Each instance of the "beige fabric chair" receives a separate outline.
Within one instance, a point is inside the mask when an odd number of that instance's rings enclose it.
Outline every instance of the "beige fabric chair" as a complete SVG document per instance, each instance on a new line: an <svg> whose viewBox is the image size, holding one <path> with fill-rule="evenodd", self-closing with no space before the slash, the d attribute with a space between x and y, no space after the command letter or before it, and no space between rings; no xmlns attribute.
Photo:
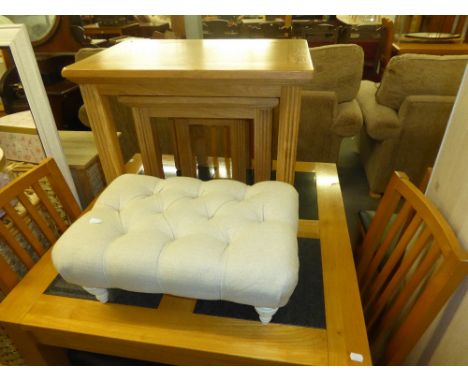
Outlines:
<svg viewBox="0 0 468 382"><path fill-rule="evenodd" d="M362 110L365 128L361 132L359 146L361 159L365 169L371 193L383 193L394 170L404 171L413 182L420 182L426 168L432 166L438 151L464 70L468 61L468 55L452 56L440 56L408 54L391 58L380 84L363 80L357 98Z"/></svg>
<svg viewBox="0 0 468 382"><path fill-rule="evenodd" d="M364 56L362 48L354 44L337 44L333 45L311 48L310 52L314 67L314 80L303 89L299 137L298 144L297 160L304 161L332 162L337 163L341 141L345 137L356 135L362 127L362 115L356 99L362 77Z"/></svg>

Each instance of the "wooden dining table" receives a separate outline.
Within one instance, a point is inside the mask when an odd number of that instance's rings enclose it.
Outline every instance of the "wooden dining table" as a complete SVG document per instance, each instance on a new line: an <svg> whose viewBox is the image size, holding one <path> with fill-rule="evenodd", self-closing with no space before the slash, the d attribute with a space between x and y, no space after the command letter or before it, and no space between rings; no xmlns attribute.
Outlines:
<svg viewBox="0 0 468 382"><path fill-rule="evenodd" d="M316 199L304 207L317 209L318 217L299 220L298 238L319 240L323 290L325 324L322 328L281 323L262 324L257 320L223 317L193 312L197 300L168 295L163 296L157 307L145 307L111 303L103 304L94 300L50 294L46 292L58 275L52 263L50 253L46 254L0 304L0 324L4 326L27 364L39 365L48 364L55 365L68 363L65 348L176 365L371 365L371 359L340 185L335 164L323 163L297 162L294 169L315 179L304 187L316 187ZM312 252L302 256L314 256Z"/></svg>

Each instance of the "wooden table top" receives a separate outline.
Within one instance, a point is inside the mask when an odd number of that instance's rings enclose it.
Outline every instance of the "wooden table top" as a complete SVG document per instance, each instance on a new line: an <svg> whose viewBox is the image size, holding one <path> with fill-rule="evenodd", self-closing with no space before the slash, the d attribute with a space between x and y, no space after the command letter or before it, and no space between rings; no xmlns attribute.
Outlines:
<svg viewBox="0 0 468 382"><path fill-rule="evenodd" d="M310 80L313 73L313 67L306 40L291 39L280 40L267 39L165 40L136 39L121 43L64 68L62 72L63 76L74 81L95 78L119 80L123 78L143 78L206 79L238 79L283 80L291 83Z"/></svg>
<svg viewBox="0 0 468 382"><path fill-rule="evenodd" d="M464 54L468 54L468 44L464 43L423 43L410 42L406 43L394 43L393 48L398 55L409 53L425 54L446 55Z"/></svg>

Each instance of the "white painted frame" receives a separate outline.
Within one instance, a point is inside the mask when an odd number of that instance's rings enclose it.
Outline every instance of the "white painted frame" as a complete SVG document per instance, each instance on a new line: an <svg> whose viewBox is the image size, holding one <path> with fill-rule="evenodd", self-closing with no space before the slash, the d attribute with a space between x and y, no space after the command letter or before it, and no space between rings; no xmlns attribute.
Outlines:
<svg viewBox="0 0 468 382"><path fill-rule="evenodd" d="M33 50L26 28L24 24L8 24L4 25L0 25L0 47L9 47L24 89L37 130L38 134L46 156L54 158L73 194L76 200L80 203L74 182L68 165L65 157L55 122Z"/></svg>

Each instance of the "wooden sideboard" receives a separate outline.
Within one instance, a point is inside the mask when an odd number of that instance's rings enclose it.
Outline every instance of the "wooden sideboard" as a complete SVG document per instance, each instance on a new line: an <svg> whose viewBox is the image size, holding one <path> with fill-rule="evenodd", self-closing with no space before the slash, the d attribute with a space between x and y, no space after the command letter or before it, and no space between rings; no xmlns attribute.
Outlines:
<svg viewBox="0 0 468 382"><path fill-rule="evenodd" d="M468 43L419 43L410 42L406 43L393 43L393 54L398 55L409 53L423 54L444 55L457 55L468 54Z"/></svg>

